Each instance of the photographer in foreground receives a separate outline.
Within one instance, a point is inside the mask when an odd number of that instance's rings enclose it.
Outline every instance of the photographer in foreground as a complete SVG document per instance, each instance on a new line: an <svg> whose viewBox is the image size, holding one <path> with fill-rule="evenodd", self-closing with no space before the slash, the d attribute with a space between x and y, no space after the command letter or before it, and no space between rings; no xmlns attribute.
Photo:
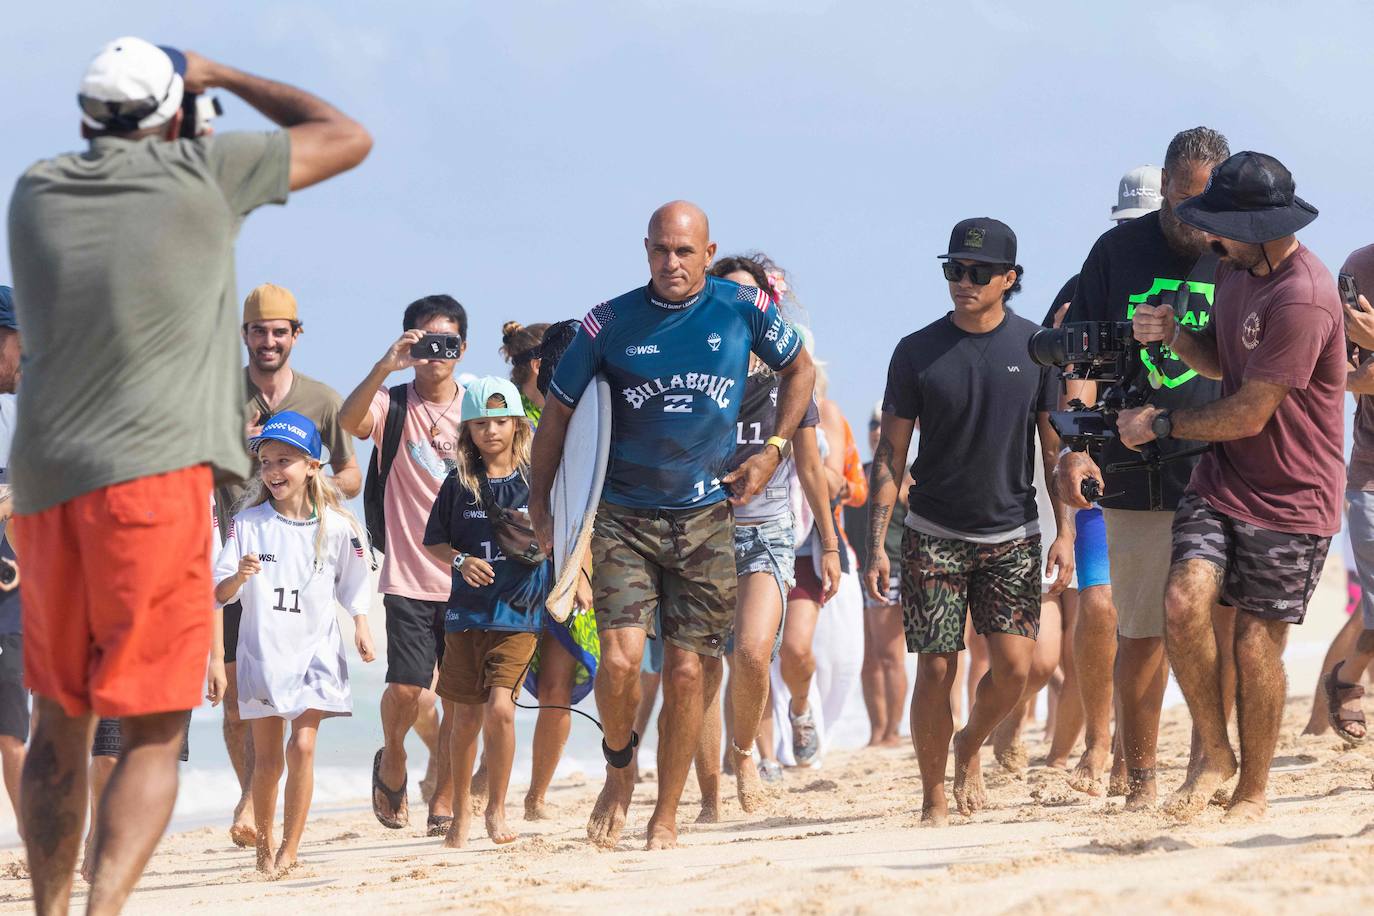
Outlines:
<svg viewBox="0 0 1374 916"><path fill-rule="evenodd" d="M1119 715L1117 729L1126 768L1126 808L1151 806L1156 798L1155 766L1158 729L1168 670L1164 652L1165 618L1163 597L1170 563L1172 520L1198 457L1173 458L1156 469L1110 470L1110 465L1139 457L1118 442L1109 442L1100 457L1106 479L1086 452L1065 452L1058 465L1058 486L1064 499L1081 510L1090 507L1080 488L1085 476L1100 480L1110 568L1110 601L1083 601L1076 635L1075 654L1087 728L1085 752L1068 781L1073 788L1094 796L1103 794L1102 779L1111 747L1110 725L1114 685ZM1180 301L1182 326L1204 329L1211 319L1216 259L1208 250L1201 233L1181 223L1174 208L1205 188L1208 176L1230 153L1225 137L1210 128L1198 127L1176 134L1167 147L1161 179L1161 209L1117 226L1100 237L1085 260L1065 323L1092 321L1128 322L1138 306ZM1161 379L1149 402L1160 407L1184 408L1213 402L1220 387L1165 349L1159 366L1146 363ZM1097 384L1086 381L1068 383L1067 395L1091 404L1097 399ZM1165 456L1193 449L1198 443L1175 441L1160 447ZM1222 663L1223 683L1234 683L1227 664ZM1220 619L1230 622L1232 613L1223 608ZM1233 690L1223 690L1228 710Z"/></svg>
<svg viewBox="0 0 1374 916"><path fill-rule="evenodd" d="M243 438L243 384L237 357L233 252L236 235L249 212L359 164L372 143L362 126L310 93L136 38L121 38L104 46L86 70L78 95L88 149L40 161L21 176L11 198L8 233L25 357L12 464L18 552L25 558L23 618L26 681L35 693L36 730L24 769L21 813L37 912L66 913L85 816L88 760L96 716L121 718L124 748L102 799L88 908L93 914L118 911L132 889L172 814L186 713L201 702L212 637L211 527L208 511L212 479L242 478L251 469ZM216 87L231 91L284 129L181 140L183 96Z"/></svg>
<svg viewBox="0 0 1374 916"><path fill-rule="evenodd" d="M1234 644L1238 680L1240 775L1228 807L1228 820L1253 820L1264 816L1268 775L1282 717L1286 684L1281 656L1289 625L1301 623L1321 572L1331 538L1339 529L1344 472L1342 411L1347 374L1343 313L1333 277L1293 233L1315 219L1318 211L1295 195L1292 174L1272 156L1242 151L1216 168L1202 194L1177 206L1179 219L1203 232L1211 249L1220 256L1212 323L1198 332L1185 327L1167 307L1139 306L1133 320L1136 340L1165 343L1198 373L1222 380L1222 398L1205 406L1172 410L1148 406L1121 412L1118 433L1128 447L1173 438L1217 443L1198 465L1174 519L1172 564L1165 598L1169 659L1190 708L1202 751L1167 807L1175 816L1194 817L1236 770L1236 759L1227 734L1209 613L1218 600L1237 609Z"/></svg>

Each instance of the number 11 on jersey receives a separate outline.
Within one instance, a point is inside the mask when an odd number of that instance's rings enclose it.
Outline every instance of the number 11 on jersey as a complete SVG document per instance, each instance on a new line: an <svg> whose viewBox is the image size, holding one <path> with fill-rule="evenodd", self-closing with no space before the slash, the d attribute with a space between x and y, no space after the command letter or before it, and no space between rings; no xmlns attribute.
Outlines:
<svg viewBox="0 0 1374 916"><path fill-rule="evenodd" d="M299 602L299 590L295 589L290 590L290 594L292 599L292 606L288 608L285 604L285 599L287 590L283 588L274 589L276 596L276 603L273 607L274 610L295 613L300 613Z"/></svg>

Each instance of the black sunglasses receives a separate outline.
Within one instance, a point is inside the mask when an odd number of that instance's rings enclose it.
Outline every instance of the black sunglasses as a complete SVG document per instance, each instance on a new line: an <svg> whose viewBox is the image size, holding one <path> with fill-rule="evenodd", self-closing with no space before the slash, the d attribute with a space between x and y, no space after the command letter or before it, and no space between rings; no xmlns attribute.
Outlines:
<svg viewBox="0 0 1374 916"><path fill-rule="evenodd" d="M989 264L980 263L972 265L966 265L953 261L947 261L942 264L942 270L945 278L950 282L955 283L960 282L966 274L973 284L979 286L987 285L993 277L1004 273L1011 268L1007 265Z"/></svg>

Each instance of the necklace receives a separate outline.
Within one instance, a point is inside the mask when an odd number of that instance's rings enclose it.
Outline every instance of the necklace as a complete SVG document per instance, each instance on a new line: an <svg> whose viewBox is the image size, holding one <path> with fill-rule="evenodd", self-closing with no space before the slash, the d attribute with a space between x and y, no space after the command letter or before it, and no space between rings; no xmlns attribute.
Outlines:
<svg viewBox="0 0 1374 916"><path fill-rule="evenodd" d="M449 403L444 409L437 419L433 415L430 411L424 398L416 391L418 397L421 405L431 423L430 430L431 438L436 438L440 435L440 431L439 421L445 418L456 400L458 391L458 387L455 382L455 392Z"/></svg>

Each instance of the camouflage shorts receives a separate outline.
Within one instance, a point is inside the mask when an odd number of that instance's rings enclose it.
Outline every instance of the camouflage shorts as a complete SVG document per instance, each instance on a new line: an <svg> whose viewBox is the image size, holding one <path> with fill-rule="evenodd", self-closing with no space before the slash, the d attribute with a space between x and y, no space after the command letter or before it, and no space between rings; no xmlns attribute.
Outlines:
<svg viewBox="0 0 1374 916"><path fill-rule="evenodd" d="M676 510L639 509L603 503L598 508L591 541L593 590L599 631L636 626L677 646L704 656L721 657L733 631L737 589L733 510L728 502L722 501L703 508Z"/></svg>
<svg viewBox="0 0 1374 916"><path fill-rule="evenodd" d="M936 537L908 529L903 532L900 589L907 648L909 652L950 653L964 649L965 617L970 616L977 634L1005 633L1034 639L1038 636L1041 593L1039 534L998 544L986 544Z"/></svg>
<svg viewBox="0 0 1374 916"><path fill-rule="evenodd" d="M1171 563L1176 564L1189 560L1204 560L1223 570L1221 602L1264 619L1300 625L1319 579L1332 538L1323 536L1272 531L1222 514L1189 488L1180 503L1173 521Z"/></svg>

